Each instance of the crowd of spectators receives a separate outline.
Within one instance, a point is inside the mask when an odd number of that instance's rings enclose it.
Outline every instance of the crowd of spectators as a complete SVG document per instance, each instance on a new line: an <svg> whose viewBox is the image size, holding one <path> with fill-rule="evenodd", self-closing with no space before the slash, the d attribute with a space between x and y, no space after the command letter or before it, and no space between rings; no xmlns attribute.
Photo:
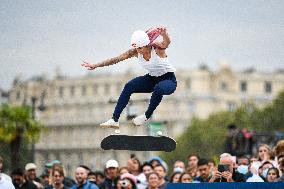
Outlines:
<svg viewBox="0 0 284 189"><path fill-rule="evenodd" d="M18 168L13 169L10 175L6 174L1 171L0 178L0 188L11 189L9 188L24 189L147 189L162 189L167 188L168 183L191 183L214 182L284 182L284 140L280 140L274 148L262 143L258 148L258 153L254 156L241 156L237 157L227 153L221 154L217 162L212 160L199 157L197 154L192 154L187 157L187 161L176 160L171 171L168 165L159 157L154 157L143 163L134 155L129 158L126 165L120 165L117 161L113 159L106 161L104 171L92 170L84 165L79 165L76 169L74 175L74 180L65 176L64 169L60 161L56 160L46 165L48 172L38 177L37 172L37 166L33 163L27 163L24 169ZM0 156L0 170L2 170L3 164L3 160Z"/></svg>

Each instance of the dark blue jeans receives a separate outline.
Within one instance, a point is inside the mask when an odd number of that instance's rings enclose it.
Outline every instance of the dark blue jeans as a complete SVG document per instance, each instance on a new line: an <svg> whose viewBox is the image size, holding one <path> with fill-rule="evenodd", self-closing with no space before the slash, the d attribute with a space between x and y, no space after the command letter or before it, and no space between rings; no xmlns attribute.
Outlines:
<svg viewBox="0 0 284 189"><path fill-rule="evenodd" d="M130 98L131 94L136 93L152 93L152 94L148 108L145 114L148 119L150 118L154 111L161 101L163 97L163 95L168 95L172 94L176 90L177 84L176 78L174 73L173 72L169 72L159 77L151 76L148 74L134 78L125 85L116 105L113 115L113 119L117 122L119 118L121 113L128 103Z"/></svg>

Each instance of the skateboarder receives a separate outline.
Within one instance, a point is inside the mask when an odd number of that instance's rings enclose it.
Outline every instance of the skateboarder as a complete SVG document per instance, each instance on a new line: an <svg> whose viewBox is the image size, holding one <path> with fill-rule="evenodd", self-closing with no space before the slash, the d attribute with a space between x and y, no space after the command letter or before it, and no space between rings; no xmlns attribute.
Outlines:
<svg viewBox="0 0 284 189"><path fill-rule="evenodd" d="M175 69L170 63L165 50L170 45L170 38L166 28L164 27L156 27L146 32L138 30L133 33L131 39L131 44L132 48L124 53L116 57L108 59L96 64L85 62L81 65L89 70L93 70L99 67L109 66L132 57L137 57L142 67L146 69L149 73L145 75L134 78L125 85L116 105L112 118L99 125L102 127L110 127L119 129L119 123L118 121L121 113L128 103L128 102L132 93L152 93L149 105L147 111L143 114L138 116L133 119L133 123L137 126L142 125L150 118L154 111L160 103L164 95L170 95L176 90L177 84L176 78L174 73ZM164 39L160 42L153 42L153 39L160 35Z"/></svg>

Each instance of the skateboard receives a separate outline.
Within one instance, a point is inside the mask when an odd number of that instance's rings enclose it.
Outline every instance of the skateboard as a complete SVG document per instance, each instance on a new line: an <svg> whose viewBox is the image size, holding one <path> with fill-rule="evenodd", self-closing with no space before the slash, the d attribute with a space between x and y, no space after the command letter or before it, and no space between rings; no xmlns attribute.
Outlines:
<svg viewBox="0 0 284 189"><path fill-rule="evenodd" d="M101 148L105 150L111 150L109 149L117 150L121 150L142 151L161 151L170 152L176 149L176 141L173 139L169 137L165 136L158 136L138 135L131 136L127 135L120 135L116 134L114 135L110 135L104 138L101 142Z"/></svg>

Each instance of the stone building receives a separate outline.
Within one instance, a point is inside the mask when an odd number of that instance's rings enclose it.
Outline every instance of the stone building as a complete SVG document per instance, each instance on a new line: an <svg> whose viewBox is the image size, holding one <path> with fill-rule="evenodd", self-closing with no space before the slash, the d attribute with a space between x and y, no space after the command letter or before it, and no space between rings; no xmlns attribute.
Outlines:
<svg viewBox="0 0 284 189"><path fill-rule="evenodd" d="M98 124L110 118L116 101L125 83L136 75L131 72L127 72L120 74L101 74L94 71L94 75L89 75L82 77L74 77L68 78L58 75L52 79L46 79L43 77L36 77L26 81L19 81L15 82L10 92L10 102L13 104L31 104L31 98L36 99L35 103L36 107L36 117L49 129L41 134L40 141L36 144L35 153L36 163L43 167L44 163L57 159L63 162L66 167L68 174L72 173L76 165L81 164L85 164L89 166L93 169L103 169L105 162L109 159L114 158L118 160L122 165L126 165L127 158L131 152L125 151L103 151L100 147L100 142L103 137L113 132L111 129L102 129L98 128ZM204 65L192 70L178 70L176 74L178 82L178 87L176 92L172 95L165 97L152 118L152 121L156 121L164 123L164 133L169 135L175 137L182 133L189 125L190 119L194 116L202 118L206 118L210 113L222 110L233 110L243 103L254 103L261 106L270 102L280 90L284 89L284 73L280 71L272 73L264 73L258 72L252 69L240 72L235 72L226 64L222 64L217 70L213 71ZM130 98L134 101L126 108L121 117L121 133L130 134L149 134L150 130L148 127L135 127L126 119L127 115L140 114L144 112L147 106L151 94L135 94ZM148 159L153 153L134 152L143 161Z"/></svg>

